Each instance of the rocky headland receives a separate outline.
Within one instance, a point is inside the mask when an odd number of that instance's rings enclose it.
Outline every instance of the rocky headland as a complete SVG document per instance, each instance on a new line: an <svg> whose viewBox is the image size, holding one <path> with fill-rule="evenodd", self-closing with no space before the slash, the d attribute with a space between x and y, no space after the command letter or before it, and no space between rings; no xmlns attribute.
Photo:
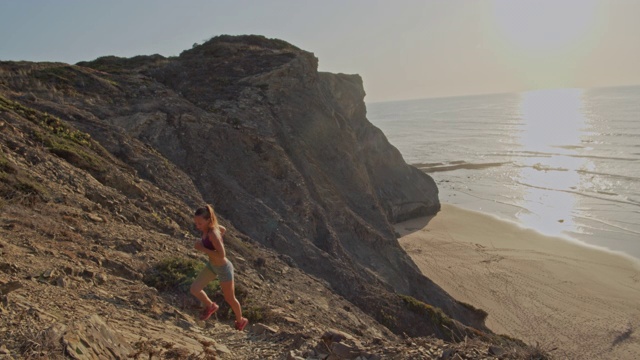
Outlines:
<svg viewBox="0 0 640 360"><path fill-rule="evenodd" d="M0 61L0 270L2 357L156 358L299 359L526 358L537 351L514 339L494 334L483 325L486 313L456 300L423 275L400 246L392 224L418 216L434 214L441 208L434 179L404 162L401 155L367 119L362 80L359 76L318 72L316 56L283 41L256 36L219 36L171 58L156 55L127 58L109 57L73 64ZM202 260L193 247L192 211L205 203L213 204L228 232L225 241L237 270L238 294L253 324L245 334L232 331L227 309L223 305L219 320L201 324L193 320L199 306L184 287Z"/></svg>

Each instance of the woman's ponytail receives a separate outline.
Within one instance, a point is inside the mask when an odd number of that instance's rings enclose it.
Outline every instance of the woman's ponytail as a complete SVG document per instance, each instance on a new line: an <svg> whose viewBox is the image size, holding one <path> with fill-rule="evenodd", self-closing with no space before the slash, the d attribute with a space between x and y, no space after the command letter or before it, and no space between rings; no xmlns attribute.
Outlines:
<svg viewBox="0 0 640 360"><path fill-rule="evenodd" d="M206 208L209 216L210 224L209 222L210 228L210 229L214 230L215 229L218 227L218 223L217 218L214 211L213 207L208 204L207 203Z"/></svg>

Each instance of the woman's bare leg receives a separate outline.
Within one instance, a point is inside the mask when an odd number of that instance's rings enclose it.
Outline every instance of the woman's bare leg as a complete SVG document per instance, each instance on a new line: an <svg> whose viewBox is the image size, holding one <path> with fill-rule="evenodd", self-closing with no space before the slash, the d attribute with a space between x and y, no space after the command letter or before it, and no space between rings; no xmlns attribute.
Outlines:
<svg viewBox="0 0 640 360"><path fill-rule="evenodd" d="M235 296L235 291L234 280L226 282L221 282L220 284L225 300L230 306L235 314L236 320L239 323L242 319L242 312L241 307L239 302Z"/></svg>
<svg viewBox="0 0 640 360"><path fill-rule="evenodd" d="M212 302L203 289L212 281L216 279L216 275L212 271L205 267L199 274L196 279L192 284L190 288L190 292L207 308L211 306Z"/></svg>

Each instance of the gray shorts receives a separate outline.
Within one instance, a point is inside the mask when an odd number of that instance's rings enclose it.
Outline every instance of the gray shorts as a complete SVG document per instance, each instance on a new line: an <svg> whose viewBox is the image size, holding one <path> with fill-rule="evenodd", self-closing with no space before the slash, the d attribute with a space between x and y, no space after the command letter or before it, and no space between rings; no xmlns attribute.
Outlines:
<svg viewBox="0 0 640 360"><path fill-rule="evenodd" d="M226 264L221 266L216 266L212 264L208 261L206 263L206 267L217 276L220 282L226 282L234 280L234 268L232 263L227 259Z"/></svg>

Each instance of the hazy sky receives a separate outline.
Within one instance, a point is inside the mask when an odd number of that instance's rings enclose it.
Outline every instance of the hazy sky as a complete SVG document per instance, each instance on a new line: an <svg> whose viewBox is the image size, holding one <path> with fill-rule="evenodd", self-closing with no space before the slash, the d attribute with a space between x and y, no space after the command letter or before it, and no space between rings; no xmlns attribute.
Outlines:
<svg viewBox="0 0 640 360"><path fill-rule="evenodd" d="M540 88L609 86L640 84L640 0L552 0L459 1L453 0L425 1L324 0L320 1L292 0L267 1L143 0L76 1L58 0L0 0L0 60L58 61L73 63L106 55L129 56L158 53L167 56L174 56L198 43L220 34L257 34L285 40L317 55L321 71L361 74L364 80L367 102L458 95L518 91Z"/></svg>

